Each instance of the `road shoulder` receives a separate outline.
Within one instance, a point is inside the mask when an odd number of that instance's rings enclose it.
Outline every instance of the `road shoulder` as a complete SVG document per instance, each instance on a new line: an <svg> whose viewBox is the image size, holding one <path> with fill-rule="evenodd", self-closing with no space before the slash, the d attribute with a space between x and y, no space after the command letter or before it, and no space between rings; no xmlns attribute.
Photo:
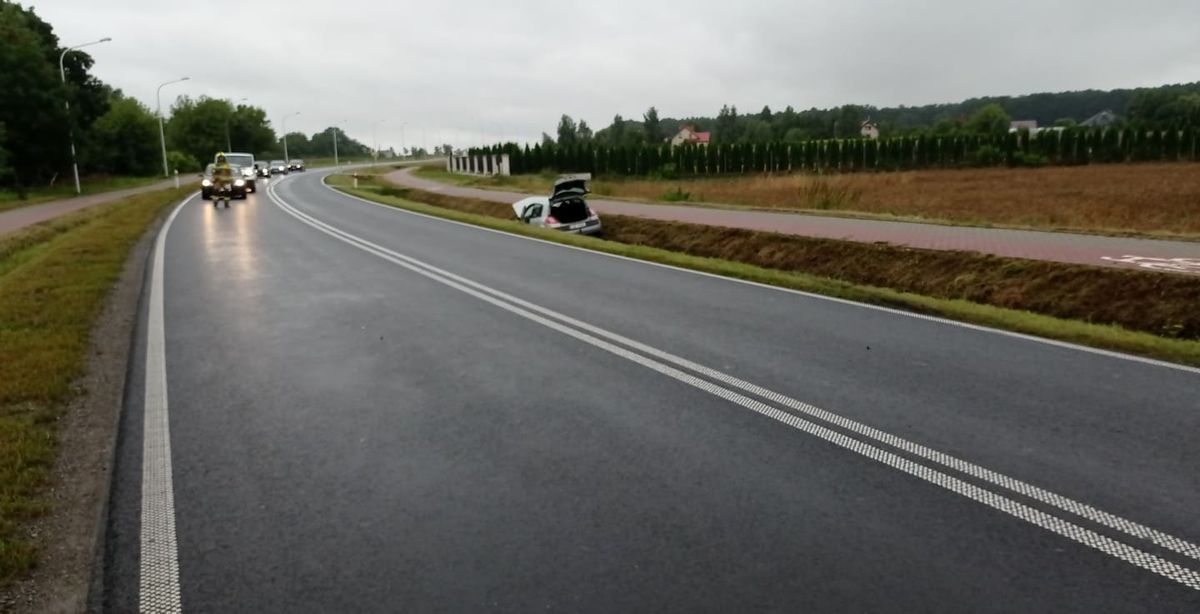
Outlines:
<svg viewBox="0 0 1200 614"><path fill-rule="evenodd" d="M91 333L85 375L72 385L79 394L69 405L59 422L59 453L52 472L53 480L48 497L52 502L52 511L32 524L29 531L37 537L41 551L39 563L29 577L13 584L0 597L0 610L18 612L80 612L89 610L102 574L104 536L119 420L125 389L143 283L155 238L171 209L167 208L140 238L128 256L118 282L113 287Z"/></svg>

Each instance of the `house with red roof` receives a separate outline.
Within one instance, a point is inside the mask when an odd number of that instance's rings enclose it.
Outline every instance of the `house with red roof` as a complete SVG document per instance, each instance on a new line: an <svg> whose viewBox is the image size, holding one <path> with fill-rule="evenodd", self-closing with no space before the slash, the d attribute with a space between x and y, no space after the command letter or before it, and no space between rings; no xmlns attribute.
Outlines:
<svg viewBox="0 0 1200 614"><path fill-rule="evenodd" d="M700 132L694 124L686 124L681 127L679 132L669 140L672 146L676 146L684 144L706 145L710 143L711 137L711 132Z"/></svg>

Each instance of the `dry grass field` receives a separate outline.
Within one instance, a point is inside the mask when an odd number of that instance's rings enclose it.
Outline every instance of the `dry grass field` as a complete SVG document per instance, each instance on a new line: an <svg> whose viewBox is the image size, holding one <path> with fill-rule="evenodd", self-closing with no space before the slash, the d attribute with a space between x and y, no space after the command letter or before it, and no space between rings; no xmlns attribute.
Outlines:
<svg viewBox="0 0 1200 614"><path fill-rule="evenodd" d="M597 179L592 185L595 195L642 200L718 204L782 210L923 220L942 223L1200 238L1200 165L1184 163L1122 164L1026 169L965 169L814 176L805 174L665 180L647 179ZM550 180L540 175L505 178L468 178L474 185L543 190Z"/></svg>

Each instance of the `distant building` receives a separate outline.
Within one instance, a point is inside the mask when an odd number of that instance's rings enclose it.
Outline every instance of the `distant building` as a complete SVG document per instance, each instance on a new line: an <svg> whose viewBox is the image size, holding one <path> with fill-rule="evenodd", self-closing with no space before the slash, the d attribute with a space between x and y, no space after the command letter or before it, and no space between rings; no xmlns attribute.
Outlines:
<svg viewBox="0 0 1200 614"><path fill-rule="evenodd" d="M1039 131L1038 125L1036 120L1015 120L1010 123L1009 132L1018 132L1022 130L1028 130L1031 134Z"/></svg>
<svg viewBox="0 0 1200 614"><path fill-rule="evenodd" d="M685 124L675 136L671 137L670 142L671 146L677 146L685 144L708 145L711 140L711 132L700 132L694 124Z"/></svg>
<svg viewBox="0 0 1200 614"><path fill-rule="evenodd" d="M1119 118L1112 110L1104 110L1081 122L1080 126L1091 127L1107 127L1117 122Z"/></svg>
<svg viewBox="0 0 1200 614"><path fill-rule="evenodd" d="M879 129L877 123L868 118L868 119L862 122L860 129L860 134L864 137L871 139L878 139L880 135Z"/></svg>

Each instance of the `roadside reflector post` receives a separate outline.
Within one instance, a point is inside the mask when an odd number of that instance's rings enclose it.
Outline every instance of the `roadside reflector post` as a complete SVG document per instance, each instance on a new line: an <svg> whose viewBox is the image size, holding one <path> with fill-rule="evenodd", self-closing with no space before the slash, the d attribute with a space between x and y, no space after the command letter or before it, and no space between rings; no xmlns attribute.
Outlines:
<svg viewBox="0 0 1200 614"><path fill-rule="evenodd" d="M358 177L357 173L352 175L353 179L353 186L354 188L358 188Z"/></svg>
<svg viewBox="0 0 1200 614"><path fill-rule="evenodd" d="M175 188L179 188L180 186L180 182L178 169L174 169L174 180Z"/></svg>

